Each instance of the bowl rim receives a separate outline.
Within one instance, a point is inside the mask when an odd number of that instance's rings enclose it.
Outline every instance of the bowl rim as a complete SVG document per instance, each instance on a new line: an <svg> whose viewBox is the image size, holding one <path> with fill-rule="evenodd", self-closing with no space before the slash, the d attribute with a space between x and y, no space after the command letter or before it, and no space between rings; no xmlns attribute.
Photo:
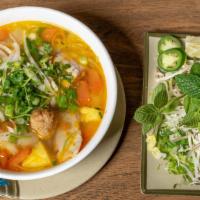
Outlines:
<svg viewBox="0 0 200 200"><path fill-rule="evenodd" d="M80 28L86 35L91 37L97 47L101 50L102 56L98 56L105 76L106 82L107 96L105 112L102 121L97 130L95 134L90 140L88 144L73 158L60 164L44 170L33 172L14 172L6 170L0 170L0 177L13 180L31 180L43 178L54 175L68 169L72 167L78 163L90 154L101 141L106 133L108 129L113 118L116 107L117 97L117 81L115 69L113 63L109 54L107 50L104 45L96 34L87 26L84 23L68 14L54 9L42 7L30 6L22 6L20 7L16 7L5 9L0 11L0 18L3 17L7 18L8 14L14 15L19 12L25 12L27 16L30 15L26 12L40 12L41 15L47 14L67 20L68 20L80 27ZM77 35L85 41L90 47L94 52L97 56L97 52L93 48L84 38L77 33L71 30L70 27L65 26L61 26L55 23L48 20L48 22L44 20L37 20L37 16L35 20L29 20L32 21L40 21L52 24L56 26L62 27L62 28L70 31ZM105 68L102 64L103 60L107 63L106 67L109 68L109 77L105 72ZM7 24L14 22L25 21L30 21L26 18L25 20L10 20L13 22L2 23ZM108 96L108 90L109 86L112 94ZM6 21L6 19L3 20Z"/></svg>

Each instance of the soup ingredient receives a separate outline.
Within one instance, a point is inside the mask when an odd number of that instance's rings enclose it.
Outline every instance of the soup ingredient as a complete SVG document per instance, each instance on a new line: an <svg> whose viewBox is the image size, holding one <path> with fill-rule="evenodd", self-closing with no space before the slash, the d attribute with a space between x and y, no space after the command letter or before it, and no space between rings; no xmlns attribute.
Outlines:
<svg viewBox="0 0 200 200"><path fill-rule="evenodd" d="M69 88L66 90L64 90L63 94L59 95L57 98L57 104L60 109L69 109L71 111L76 111L77 109L77 101L76 103L77 95L75 89Z"/></svg>
<svg viewBox="0 0 200 200"><path fill-rule="evenodd" d="M95 108L86 107L82 107L81 109L80 107L80 113L81 115L80 120L83 122L98 121L102 120L101 119L102 114L100 110Z"/></svg>
<svg viewBox="0 0 200 200"><path fill-rule="evenodd" d="M55 117L53 112L46 109L39 109L41 108L34 110L31 114L30 121L30 125L34 133L36 133L40 139L48 139L52 136L55 124Z"/></svg>
<svg viewBox="0 0 200 200"><path fill-rule="evenodd" d="M39 56L41 56L38 52L38 50L34 41L30 41L26 36L26 34L24 34L24 48L26 55L31 63L32 63L40 76L43 79L44 83L45 89L52 94L56 94L53 92L55 92L48 78L40 68L39 64L37 63L41 57ZM44 43L43 45L45 45Z"/></svg>
<svg viewBox="0 0 200 200"><path fill-rule="evenodd" d="M14 51L12 51L12 53L9 57L9 61L11 62L18 61L20 58L20 47L15 38L11 35L10 36L10 37L13 43L12 44Z"/></svg>
<svg viewBox="0 0 200 200"><path fill-rule="evenodd" d="M0 64L2 64L1 68L5 70L7 67L7 63L6 63L7 61L12 62L16 61L20 59L20 47L13 36L10 33L9 37L12 41L12 43L9 47L3 44L0 44L0 55L3 57L1 57L3 62ZM14 48L12 49L10 49L10 46Z"/></svg>
<svg viewBox="0 0 200 200"><path fill-rule="evenodd" d="M161 71L164 72L170 72L178 70L185 62L186 56L185 52L179 49L175 49L169 49L161 53L158 57L158 65Z"/></svg>
<svg viewBox="0 0 200 200"><path fill-rule="evenodd" d="M83 148L95 133L101 121L105 106L106 98L106 86L104 82L103 74L98 59L88 45L72 33L51 25L38 22L18 22L6 25L0 28L0 157L0 168L16 171L35 171L50 167L72 158ZM89 114L85 113L87 122L81 119L81 115L80 110L83 105Z"/></svg>
<svg viewBox="0 0 200 200"><path fill-rule="evenodd" d="M18 151L17 145L9 142L7 141L2 141L4 140L0 141L0 150L7 150L5 151L9 152L9 154L15 155Z"/></svg>
<svg viewBox="0 0 200 200"><path fill-rule="evenodd" d="M46 148L42 142L38 142L33 148L31 154L23 161L22 166L23 167L30 170L35 168L39 168L41 169L47 167L52 166L52 162L50 158L49 154Z"/></svg>
<svg viewBox="0 0 200 200"><path fill-rule="evenodd" d="M9 155L7 151L3 150L3 152L1 149L0 154L0 167L4 169L8 166L7 165Z"/></svg>
<svg viewBox="0 0 200 200"><path fill-rule="evenodd" d="M88 122L81 122L81 128L83 140L83 142L82 146L83 146L89 142L90 138L91 138L95 135L94 134L97 130L101 121L92 121Z"/></svg>
<svg viewBox="0 0 200 200"><path fill-rule="evenodd" d="M1 28L0 31L0 41L6 40L7 39L9 35L8 30L7 30L4 28L5 29Z"/></svg>
<svg viewBox="0 0 200 200"><path fill-rule="evenodd" d="M27 135L18 136L15 140L17 139L17 145L21 147L34 146L34 145L38 140L38 139L35 135L29 134L30 135L25 136Z"/></svg>
<svg viewBox="0 0 200 200"><path fill-rule="evenodd" d="M67 135L66 133L65 141L63 145L63 146L62 150L59 151L57 155L57 160L59 163L63 162L72 158L76 155L77 155L80 150L82 142L81 132L79 130L78 132L70 133L70 131Z"/></svg>
<svg viewBox="0 0 200 200"><path fill-rule="evenodd" d="M46 28L42 31L41 36L45 41L50 42L51 42L53 38L58 30L55 28Z"/></svg>
<svg viewBox="0 0 200 200"><path fill-rule="evenodd" d="M74 113L66 112L61 112L59 116L59 120L55 135L54 146L54 148L57 153L57 160L59 163L69 159L73 157L79 152L82 142L82 137L79 122L79 115Z"/></svg>
<svg viewBox="0 0 200 200"><path fill-rule="evenodd" d="M182 48L182 44L181 44L180 40L173 36L169 35L166 35L160 38L162 39L159 40L158 47L158 52L161 53L169 49L176 48Z"/></svg>
<svg viewBox="0 0 200 200"><path fill-rule="evenodd" d="M17 171L21 171L21 166L20 166L23 161L27 158L31 151L32 150L28 147L26 148L25 148L21 150L15 155L10 158L8 162L8 167L10 170Z"/></svg>
<svg viewBox="0 0 200 200"><path fill-rule="evenodd" d="M96 94L99 94L102 90L103 86L103 82L100 76L97 71L93 69L89 69L88 71L87 69L87 78L89 86L90 91Z"/></svg>
<svg viewBox="0 0 200 200"><path fill-rule="evenodd" d="M87 82L83 80L79 82L77 88L77 92L78 102L80 106L89 106L90 104L91 99L90 96L89 86Z"/></svg>
<svg viewBox="0 0 200 200"><path fill-rule="evenodd" d="M69 88L70 86L70 82L67 80L62 80L61 83L64 88Z"/></svg>
<svg viewBox="0 0 200 200"><path fill-rule="evenodd" d="M84 66L88 65L88 61L87 57L83 56L82 55L79 59L79 61L81 65L86 65Z"/></svg>

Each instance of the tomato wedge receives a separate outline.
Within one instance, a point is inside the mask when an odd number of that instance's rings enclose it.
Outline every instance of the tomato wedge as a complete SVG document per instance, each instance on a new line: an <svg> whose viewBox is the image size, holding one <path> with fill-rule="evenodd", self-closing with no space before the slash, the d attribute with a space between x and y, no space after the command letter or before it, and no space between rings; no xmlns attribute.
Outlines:
<svg viewBox="0 0 200 200"><path fill-rule="evenodd" d="M80 106L89 106L90 104L90 95L89 86L87 82L88 81L83 80L81 81L80 81L77 88L77 92L78 102Z"/></svg>
<svg viewBox="0 0 200 200"><path fill-rule="evenodd" d="M87 78L90 90L92 91L90 92L97 94L101 92L103 87L103 81L101 77L98 72L94 69L88 69L87 72Z"/></svg>
<svg viewBox="0 0 200 200"><path fill-rule="evenodd" d="M7 151L3 150L1 151L0 152L0 167L4 169L8 166L7 165L9 157L9 153Z"/></svg>
<svg viewBox="0 0 200 200"><path fill-rule="evenodd" d="M10 170L17 171L21 171L21 167L20 165L27 157L31 152L31 150L28 146L27 148L22 149L15 155L10 158L8 162L8 167Z"/></svg>

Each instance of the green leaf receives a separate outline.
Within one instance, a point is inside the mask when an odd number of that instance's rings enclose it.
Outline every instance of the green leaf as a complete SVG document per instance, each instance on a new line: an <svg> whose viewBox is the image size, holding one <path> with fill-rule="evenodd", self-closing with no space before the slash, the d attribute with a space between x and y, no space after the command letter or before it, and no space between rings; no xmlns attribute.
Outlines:
<svg viewBox="0 0 200 200"><path fill-rule="evenodd" d="M75 100L77 98L77 94L75 89L71 88L67 89L66 88L65 93L66 95L69 100Z"/></svg>
<svg viewBox="0 0 200 200"><path fill-rule="evenodd" d="M41 82L37 75L36 74L31 67L25 67L24 70L24 72L28 78L32 80L38 84L41 84Z"/></svg>
<svg viewBox="0 0 200 200"><path fill-rule="evenodd" d="M198 127L198 126L200 122L200 110L195 111L197 112L190 112L186 114L182 121L182 124L190 127L194 127L194 128Z"/></svg>
<svg viewBox="0 0 200 200"><path fill-rule="evenodd" d="M145 134L149 132L153 127L152 124L143 124L142 127L142 133Z"/></svg>
<svg viewBox="0 0 200 200"><path fill-rule="evenodd" d="M197 111L200 107L200 99L194 98L192 98L188 96L187 95L184 99L184 106L186 113L191 112L193 112Z"/></svg>
<svg viewBox="0 0 200 200"><path fill-rule="evenodd" d="M178 165L177 160L172 157L171 156L168 160L168 166L167 167L169 172L175 174L187 174L186 169L185 171L185 167L184 169L181 165Z"/></svg>
<svg viewBox="0 0 200 200"><path fill-rule="evenodd" d="M26 38L27 46L31 54L36 61L39 61L41 57L41 55L39 53L39 48L38 50L37 45L35 41L36 40L31 40L28 38Z"/></svg>
<svg viewBox="0 0 200 200"><path fill-rule="evenodd" d="M57 104L60 109L67 109L68 107L68 102L67 104L68 100L68 99L66 95L61 95L59 96L58 96L56 100L57 100Z"/></svg>
<svg viewBox="0 0 200 200"><path fill-rule="evenodd" d="M169 101L161 110L161 112L165 113L172 112L180 103L180 97L173 97L173 98L169 100Z"/></svg>
<svg viewBox="0 0 200 200"><path fill-rule="evenodd" d="M154 125L154 124L158 123L157 120L159 121L160 118L162 118L162 115L156 107L152 104L147 104L142 106L137 109L134 115L134 119L138 122L144 124L150 124Z"/></svg>
<svg viewBox="0 0 200 200"><path fill-rule="evenodd" d="M31 101L32 105L34 106L38 106L40 102L40 98L38 97L36 97L32 96Z"/></svg>
<svg viewBox="0 0 200 200"><path fill-rule="evenodd" d="M43 53L48 55L52 53L53 49L51 45L52 44L50 44L46 42L44 43L43 44Z"/></svg>
<svg viewBox="0 0 200 200"><path fill-rule="evenodd" d="M9 142L14 143L16 143L18 139L14 134L9 135L9 136L8 140L9 138Z"/></svg>
<svg viewBox="0 0 200 200"><path fill-rule="evenodd" d="M153 93L153 97L152 95L154 105L158 108L161 108L167 104L168 100L168 96L166 87L164 83L161 83L154 89Z"/></svg>
<svg viewBox="0 0 200 200"><path fill-rule="evenodd" d="M194 63L192 66L191 70L190 71L191 74L195 75L200 76L200 63Z"/></svg>
<svg viewBox="0 0 200 200"><path fill-rule="evenodd" d="M16 70L18 71L14 71L10 76L10 80L13 84L18 85L22 84L22 82L24 79L24 74L22 70Z"/></svg>
<svg viewBox="0 0 200 200"><path fill-rule="evenodd" d="M184 102L183 103L186 114L189 110L190 103L191 101L191 97L187 96L184 97Z"/></svg>
<svg viewBox="0 0 200 200"><path fill-rule="evenodd" d="M68 106L68 109L73 112L76 112L78 108L78 105L74 102L70 102ZM99 111L99 113L100 113L100 112Z"/></svg>
<svg viewBox="0 0 200 200"><path fill-rule="evenodd" d="M14 111L14 106L11 104L9 104L5 106L5 111L4 111L6 116L9 117L13 117Z"/></svg>
<svg viewBox="0 0 200 200"><path fill-rule="evenodd" d="M181 75L177 75L175 78L176 83L178 87L181 91L184 94L188 95L188 96L200 99L200 77L197 76L192 74L179 74Z"/></svg>
<svg viewBox="0 0 200 200"><path fill-rule="evenodd" d="M176 144L171 142L169 139L170 135L174 134L173 133L172 131L167 128L163 128L159 129L158 133L157 142L157 146L160 150L161 152L165 153L169 153L176 145Z"/></svg>

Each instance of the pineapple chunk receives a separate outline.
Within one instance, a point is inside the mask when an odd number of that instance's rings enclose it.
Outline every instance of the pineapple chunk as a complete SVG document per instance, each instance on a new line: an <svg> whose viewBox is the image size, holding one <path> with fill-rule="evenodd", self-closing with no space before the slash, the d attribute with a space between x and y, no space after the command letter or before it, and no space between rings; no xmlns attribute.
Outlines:
<svg viewBox="0 0 200 200"><path fill-rule="evenodd" d="M97 109L88 107L81 107L80 110L80 115L81 113L80 120L83 122L98 121L102 120L101 119L101 111Z"/></svg>
<svg viewBox="0 0 200 200"><path fill-rule="evenodd" d="M50 157L43 143L42 142L38 142L33 148L31 154L23 161L22 166L26 168L43 168L51 166L52 164Z"/></svg>

